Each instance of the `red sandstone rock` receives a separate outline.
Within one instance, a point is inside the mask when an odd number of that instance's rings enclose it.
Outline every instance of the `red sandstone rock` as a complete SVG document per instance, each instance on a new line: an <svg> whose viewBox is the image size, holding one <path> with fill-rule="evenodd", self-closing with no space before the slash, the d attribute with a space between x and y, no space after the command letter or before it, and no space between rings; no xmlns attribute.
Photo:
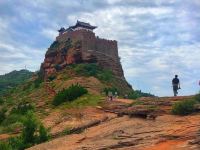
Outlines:
<svg viewBox="0 0 200 150"><path fill-rule="evenodd" d="M103 68L105 69L112 70L113 74L119 79L121 79L121 84L122 82L124 87L128 87L130 88L127 83L124 76L123 71L118 54L118 52L117 41L102 39L95 37L95 35L93 32L84 30L75 30L77 31L68 32L60 35L56 38L56 42L53 42L57 44L55 44L49 48L45 56L44 63L43 62L41 66L41 70L43 73L45 78L56 72L57 68L63 69L66 65L80 63L91 63L95 62Z"/></svg>

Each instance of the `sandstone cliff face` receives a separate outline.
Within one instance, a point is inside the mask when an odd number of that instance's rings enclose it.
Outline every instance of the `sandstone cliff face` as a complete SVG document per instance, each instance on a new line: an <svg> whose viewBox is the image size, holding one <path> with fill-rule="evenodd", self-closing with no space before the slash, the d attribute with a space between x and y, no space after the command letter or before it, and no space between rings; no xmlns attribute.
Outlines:
<svg viewBox="0 0 200 150"><path fill-rule="evenodd" d="M56 38L56 42L55 40L48 49L46 53L44 61L41 65L41 72L42 72L45 79L46 79L50 76L58 71L63 69L66 66L70 64L87 63L97 63L98 65L104 69L112 70L112 71L116 78L117 78L122 82L124 83L124 86L128 86L127 82L126 82L120 61L118 54L117 41L115 41L97 38L94 33L90 31L82 30L78 30L76 31L68 32L60 35Z"/></svg>

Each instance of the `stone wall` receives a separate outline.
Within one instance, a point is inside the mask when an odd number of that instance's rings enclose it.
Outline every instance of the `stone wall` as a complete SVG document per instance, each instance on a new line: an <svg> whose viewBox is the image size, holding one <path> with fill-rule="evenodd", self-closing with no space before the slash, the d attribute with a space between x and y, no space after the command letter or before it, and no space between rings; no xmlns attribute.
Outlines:
<svg viewBox="0 0 200 150"><path fill-rule="evenodd" d="M57 42L62 43L61 45L50 54L46 55L45 58L44 63L42 64L44 69L51 73L56 71L53 67L57 64L59 64L63 66L67 64L70 64L78 62L92 62L95 58L97 62L102 68L112 70L115 75L116 76L124 80L124 76L123 71L118 54L118 52L117 41L113 40L109 40L103 39L96 37L94 33L90 31L84 30L77 30L70 32L64 33L55 38ZM65 48L63 43L70 39L72 41L72 45L79 41L80 45L77 49L76 46L75 46L69 50L68 51L64 56L62 52L61 52L63 48Z"/></svg>

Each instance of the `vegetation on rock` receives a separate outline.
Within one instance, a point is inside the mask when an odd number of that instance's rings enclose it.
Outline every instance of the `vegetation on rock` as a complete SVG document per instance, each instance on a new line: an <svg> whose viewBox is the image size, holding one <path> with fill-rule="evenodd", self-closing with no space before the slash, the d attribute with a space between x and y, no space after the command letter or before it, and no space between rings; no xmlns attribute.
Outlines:
<svg viewBox="0 0 200 150"><path fill-rule="evenodd" d="M71 85L69 88L65 89L61 90L63 91L58 92L56 96L54 97L53 104L54 105L56 106L64 102L70 101L74 100L83 95L87 93L88 93L87 89L85 89L85 88L78 84L74 85Z"/></svg>
<svg viewBox="0 0 200 150"><path fill-rule="evenodd" d="M99 95L87 94L86 94L82 96L73 101L67 102L60 107L67 108L83 108L89 106L96 106L102 103L102 102L105 98Z"/></svg>
<svg viewBox="0 0 200 150"><path fill-rule="evenodd" d="M109 81L114 78L113 77L112 71L103 69L98 66L98 65L94 63L89 63L91 64L84 63L86 64L81 64L73 65L75 72L80 75L85 76L93 76L97 78L102 81Z"/></svg>
<svg viewBox="0 0 200 150"><path fill-rule="evenodd" d="M131 99L136 99L142 97L155 97L155 96L149 93L145 93L140 90L134 90L128 94L128 98Z"/></svg>
<svg viewBox="0 0 200 150"><path fill-rule="evenodd" d="M11 138L6 142L1 142L0 144L0 148L4 148L4 150L23 150L32 146L36 144L38 144L47 141L49 138L48 132L47 131L42 124L38 121L36 117L33 113L34 112L28 111L23 121L23 129L21 135L16 137Z"/></svg>
<svg viewBox="0 0 200 150"><path fill-rule="evenodd" d="M200 102L200 91L199 93L195 95L195 100L198 102Z"/></svg>
<svg viewBox="0 0 200 150"><path fill-rule="evenodd" d="M107 87L109 88L104 88L103 92L104 92L107 96L109 92L112 92L113 96L114 95L116 91L118 93L119 92L117 88L113 87Z"/></svg>
<svg viewBox="0 0 200 150"><path fill-rule="evenodd" d="M194 107L196 103L196 101L191 99L192 100L187 100L176 102L177 103L173 104L172 109L172 113L176 115L187 115L195 111L195 108Z"/></svg>
<svg viewBox="0 0 200 150"><path fill-rule="evenodd" d="M27 70L25 70L15 71L17 70L13 71L4 75L0 75L0 95L1 95L7 91L8 90L12 88L17 86L18 85L23 83L33 75L33 73Z"/></svg>

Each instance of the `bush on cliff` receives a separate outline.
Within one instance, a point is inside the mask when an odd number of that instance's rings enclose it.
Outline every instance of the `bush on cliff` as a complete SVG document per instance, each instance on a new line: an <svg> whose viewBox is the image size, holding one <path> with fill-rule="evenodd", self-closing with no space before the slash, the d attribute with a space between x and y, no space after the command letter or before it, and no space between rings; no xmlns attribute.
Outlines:
<svg viewBox="0 0 200 150"><path fill-rule="evenodd" d="M1 123L5 120L6 116L6 111L8 111L4 108L1 108L0 111L0 123Z"/></svg>
<svg viewBox="0 0 200 150"><path fill-rule="evenodd" d="M175 102L177 103L173 104L172 109L172 113L176 115L187 115L195 111L194 104L195 106L196 101L194 100L183 100L185 101Z"/></svg>
<svg viewBox="0 0 200 150"><path fill-rule="evenodd" d="M67 101L71 101L76 99L81 96L87 93L88 93L87 89L86 89L80 85L78 84L74 85L71 85L69 88L65 89L61 90L63 91L58 92L56 96L54 97L53 104L54 105L56 106L62 103Z"/></svg>
<svg viewBox="0 0 200 150"><path fill-rule="evenodd" d="M109 92L112 92L113 95L115 95L115 92L119 93L118 89L114 87L107 87L106 89L105 87L103 91L107 96Z"/></svg>
<svg viewBox="0 0 200 150"><path fill-rule="evenodd" d="M49 138L48 132L47 131L42 124L38 121L36 117L33 113L34 112L29 111L26 115L24 120L23 121L23 128L22 132L20 136L10 138L8 141L0 143L0 149L3 148L2 150L23 150L32 146L36 144L38 144L47 141Z"/></svg>
<svg viewBox="0 0 200 150"><path fill-rule="evenodd" d="M108 70L105 70L101 68L96 64L95 63L91 63L89 64L82 64L74 65L74 69L77 74L79 75L86 76L93 76L99 79L99 80L106 81L110 81L113 77L112 71Z"/></svg>
<svg viewBox="0 0 200 150"><path fill-rule="evenodd" d="M26 102L22 102L20 103L15 107L11 110L12 115L13 114L20 114L24 115L29 111L30 111L34 110L34 106L30 103Z"/></svg>
<svg viewBox="0 0 200 150"><path fill-rule="evenodd" d="M61 44L57 41L55 41L50 45L50 49L54 49L59 47L58 46Z"/></svg>

